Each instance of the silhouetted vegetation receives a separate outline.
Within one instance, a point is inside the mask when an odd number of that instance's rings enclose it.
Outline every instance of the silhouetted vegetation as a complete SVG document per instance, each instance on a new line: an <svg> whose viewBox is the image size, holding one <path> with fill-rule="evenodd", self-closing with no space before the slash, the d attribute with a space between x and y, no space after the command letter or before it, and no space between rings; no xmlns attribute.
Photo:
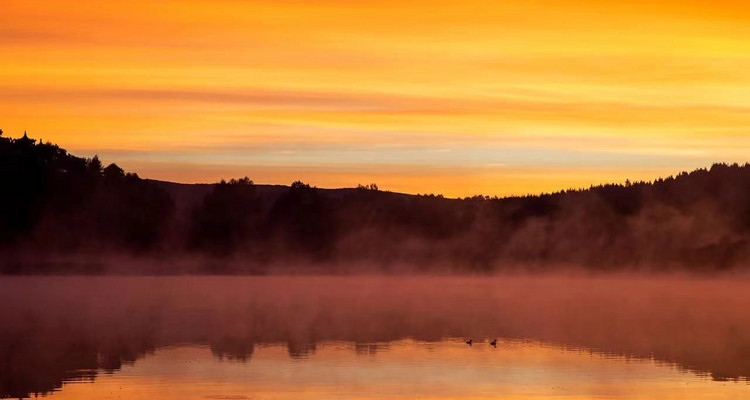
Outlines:
<svg viewBox="0 0 750 400"><path fill-rule="evenodd" d="M4 272L42 272L60 255L96 257L115 254L166 260L190 259L219 260L202 272L255 272L292 264L297 268L348 268L477 271L495 271L520 268L535 270L569 266L598 270L641 269L685 269L711 271L745 266L750 252L750 165L722 164L649 182L628 182L533 196L498 198L483 196L449 199L439 195L405 195L381 190L373 183L350 189L319 189L298 181L289 187L257 185L247 177L213 185L184 185L144 180L112 164L104 168L98 158L85 159L71 155L57 146L25 137L18 139L0 138L0 245L7 261L0 264Z"/></svg>
<svg viewBox="0 0 750 400"><path fill-rule="evenodd" d="M205 196L201 205L194 210L193 218L192 239L197 248L208 250L220 254L227 254L240 248L251 249L260 238L261 213L260 200L255 185L248 177L237 180L222 181L214 187L212 191Z"/></svg>
<svg viewBox="0 0 750 400"><path fill-rule="evenodd" d="M73 156L55 145L31 139L25 135L19 139L0 138L0 244L7 249L40 255L58 252L99 251L104 250L145 251L155 249L160 243L164 228L172 216L172 200L165 191L131 173L126 173L114 163L104 168L98 158L86 159Z"/></svg>

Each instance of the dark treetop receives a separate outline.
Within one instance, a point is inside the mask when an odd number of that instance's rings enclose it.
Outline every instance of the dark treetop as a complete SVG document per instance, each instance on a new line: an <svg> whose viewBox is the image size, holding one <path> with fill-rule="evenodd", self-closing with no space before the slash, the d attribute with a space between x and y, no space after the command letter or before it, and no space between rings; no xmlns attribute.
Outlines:
<svg viewBox="0 0 750 400"><path fill-rule="evenodd" d="M71 155L59 146L25 137L18 139L0 138L0 271L7 273L103 272L113 257L150 261L147 268L135 263L120 272L173 273L179 260L195 260L192 272L215 273L260 272L291 265L297 268L348 270L360 268L394 271L407 270L496 271L518 268L542 270L572 266L596 270L632 269L713 271L744 267L750 253L750 166L720 164L652 182L627 182L532 196L501 198L480 196L450 200L439 195L407 195L383 191L373 184L350 189L319 189L300 182L287 186L256 185L247 178L210 185L187 185L141 179L114 164L104 167L97 157L86 159Z"/></svg>

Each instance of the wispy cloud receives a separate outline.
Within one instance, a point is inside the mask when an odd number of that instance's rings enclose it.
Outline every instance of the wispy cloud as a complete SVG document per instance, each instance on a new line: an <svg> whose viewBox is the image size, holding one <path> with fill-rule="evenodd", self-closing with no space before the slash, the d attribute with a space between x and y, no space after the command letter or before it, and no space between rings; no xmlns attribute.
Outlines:
<svg viewBox="0 0 750 400"><path fill-rule="evenodd" d="M740 2L709 3L697 0L648 2L580 0L509 2L475 0L460 2L437 0L361 2L330 0L320 2L220 0L101 2L7 0L0 15L0 126L10 135L26 130L84 154L98 153L159 177L191 181L205 180L218 171L240 171L250 166L265 180L291 176L267 171L327 171L311 177L321 186L366 181L373 175L411 192L424 191L427 183L437 185L435 191L472 194L472 183L490 195L570 187L599 179L604 170L613 178L653 177L720 161L745 161L750 147L750 100L747 96L750 79L750 6ZM437 177L441 179L414 178L410 171Z"/></svg>

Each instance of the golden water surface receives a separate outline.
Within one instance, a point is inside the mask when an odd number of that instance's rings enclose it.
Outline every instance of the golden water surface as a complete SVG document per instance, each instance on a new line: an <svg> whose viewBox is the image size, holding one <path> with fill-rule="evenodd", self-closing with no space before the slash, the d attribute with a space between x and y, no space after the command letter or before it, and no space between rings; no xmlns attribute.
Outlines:
<svg viewBox="0 0 750 400"><path fill-rule="evenodd" d="M0 399L45 396L55 399L373 399L733 399L750 398L750 315L745 306L750 300L750 282L733 279L511 277L5 277L0 285ZM497 337L497 348L488 343Z"/></svg>

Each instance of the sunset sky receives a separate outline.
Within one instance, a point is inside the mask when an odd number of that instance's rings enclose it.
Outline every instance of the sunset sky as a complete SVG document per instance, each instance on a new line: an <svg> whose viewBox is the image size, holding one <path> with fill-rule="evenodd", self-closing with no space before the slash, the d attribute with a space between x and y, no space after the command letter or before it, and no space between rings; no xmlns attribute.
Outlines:
<svg viewBox="0 0 750 400"><path fill-rule="evenodd" d="M614 181L650 179L723 161L745 163L750 157L750 4L745 1L664 0L594 1L400 1L334 0L312 1L167 0L93 1L0 0L0 128L13 138L28 130L31 137L52 141L83 157L96 154L144 177L185 182L208 182L247 175L257 183L288 184L298 178L319 187L338 187L375 182L385 189L411 193L442 193L449 196L527 194Z"/></svg>

